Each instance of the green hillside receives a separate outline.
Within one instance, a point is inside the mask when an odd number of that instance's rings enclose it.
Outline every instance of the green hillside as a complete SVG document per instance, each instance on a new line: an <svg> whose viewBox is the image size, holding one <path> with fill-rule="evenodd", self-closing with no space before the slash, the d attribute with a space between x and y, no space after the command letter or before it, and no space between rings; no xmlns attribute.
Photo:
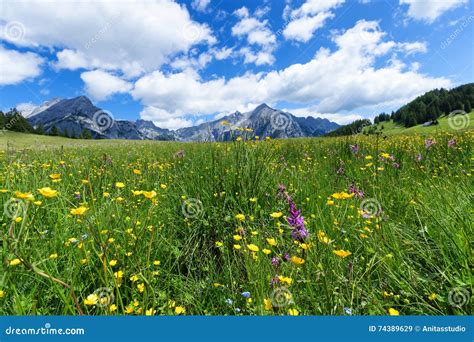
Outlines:
<svg viewBox="0 0 474 342"><path fill-rule="evenodd" d="M458 115L452 118L445 116L438 119L439 124L426 127L422 125L418 125L407 128L393 121L393 120L384 122L364 128L363 133L367 133L375 127L376 132L381 132L386 135L391 135L404 134L408 135L413 134L430 134L449 131L450 132L474 129L474 111L464 115Z"/></svg>

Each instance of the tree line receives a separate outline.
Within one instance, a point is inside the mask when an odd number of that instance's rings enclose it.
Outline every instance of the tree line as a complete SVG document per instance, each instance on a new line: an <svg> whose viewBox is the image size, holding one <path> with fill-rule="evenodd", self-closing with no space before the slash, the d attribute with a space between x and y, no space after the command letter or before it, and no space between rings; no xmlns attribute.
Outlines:
<svg viewBox="0 0 474 342"><path fill-rule="evenodd" d="M474 83L469 83L449 90L443 89L435 89L424 94L397 110L390 113L381 113L374 117L374 124L378 124L392 120L397 123L406 127L410 127L428 122L437 123L437 119L443 116L451 114L456 111L470 113L474 105ZM357 134L363 131L363 127L370 126L371 122L367 119L357 120L350 124L341 127L325 135L328 136L337 136ZM369 134L377 131L375 126L364 130L364 132Z"/></svg>
<svg viewBox="0 0 474 342"><path fill-rule="evenodd" d="M93 138L90 131L84 128L81 132L75 132L73 129L70 133L67 128L60 130L58 127L54 125L46 129L42 123L40 123L35 127L32 126L25 117L23 117L19 111L15 107L6 113L0 112L0 130L5 130L26 133L36 134L40 135L59 136L68 138L89 139Z"/></svg>

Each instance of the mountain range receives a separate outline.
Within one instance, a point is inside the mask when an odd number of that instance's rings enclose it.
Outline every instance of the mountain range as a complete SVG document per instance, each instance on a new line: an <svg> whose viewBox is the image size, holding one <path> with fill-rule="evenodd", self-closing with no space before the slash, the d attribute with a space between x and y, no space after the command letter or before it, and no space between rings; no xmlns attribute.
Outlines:
<svg viewBox="0 0 474 342"><path fill-rule="evenodd" d="M123 120L114 120L112 114L95 106L85 95L69 99L54 99L22 112L22 114L30 123L35 128L42 124L44 132L50 132L55 126L61 133L66 131L71 135L77 136L84 130L89 131L93 138L112 139L155 140L198 141L227 141L250 130L254 136L277 138L313 137L323 135L339 127L339 125L326 119L311 117L296 117L290 113L272 108L265 104L261 104L253 110L245 113L236 112L214 121L207 122L196 126L172 130L157 127L152 121L140 120L133 121Z"/></svg>

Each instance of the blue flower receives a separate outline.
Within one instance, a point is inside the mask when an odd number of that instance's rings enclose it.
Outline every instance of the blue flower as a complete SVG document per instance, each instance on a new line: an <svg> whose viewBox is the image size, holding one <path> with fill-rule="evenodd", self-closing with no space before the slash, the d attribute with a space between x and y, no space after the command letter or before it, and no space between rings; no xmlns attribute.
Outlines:
<svg viewBox="0 0 474 342"><path fill-rule="evenodd" d="M344 307L344 310L345 314L350 315L352 315L352 309L347 307Z"/></svg>
<svg viewBox="0 0 474 342"><path fill-rule="evenodd" d="M242 296L245 298L249 298L250 296L250 292L246 291L244 292L242 292Z"/></svg>
<svg viewBox="0 0 474 342"><path fill-rule="evenodd" d="M225 300L225 303L229 305L232 305L233 303L232 299L229 298Z"/></svg>

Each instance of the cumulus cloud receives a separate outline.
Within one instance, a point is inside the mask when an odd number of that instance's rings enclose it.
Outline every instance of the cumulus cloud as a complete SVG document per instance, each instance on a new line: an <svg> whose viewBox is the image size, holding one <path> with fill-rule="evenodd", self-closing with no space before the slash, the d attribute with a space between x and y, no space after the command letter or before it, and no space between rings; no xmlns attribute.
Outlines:
<svg viewBox="0 0 474 342"><path fill-rule="evenodd" d="M413 68L407 67L402 63L390 63L381 66L377 63L380 57L388 54L407 53L414 48L406 48L405 42L395 42L386 39L386 35L375 21L359 21L351 28L332 37L336 47L333 51L322 47L310 61L304 64L295 64L283 69L265 73L249 73L228 79L222 77L208 81L202 80L196 72L189 71L167 74L160 71L156 71L140 78L135 84L132 95L146 106L157 108L161 111L154 120L158 120L163 113L174 118L181 118L188 114L206 115L231 111L263 102L274 103L281 101L304 105L318 103L313 108L315 113L334 113L377 105L392 105L404 103L429 90L439 87L451 87L450 79L432 77L419 73ZM151 111L148 116L153 117Z"/></svg>
<svg viewBox="0 0 474 342"><path fill-rule="evenodd" d="M276 35L271 31L268 20L261 20L258 16L251 17L248 10L245 6L235 11L236 16L240 18L237 24L232 29L232 35L242 38L245 38L250 46L243 47L239 52L244 58L244 63L255 63L256 65L273 64L274 60L273 52L276 46ZM257 49L250 47L251 46L257 47Z"/></svg>
<svg viewBox="0 0 474 342"><path fill-rule="evenodd" d="M133 86L131 83L127 82L116 76L107 72L100 70L94 70L81 73L80 78L84 81L86 93L94 99L98 101L106 100L108 98L112 95L118 93L125 93L131 90Z"/></svg>
<svg viewBox="0 0 474 342"><path fill-rule="evenodd" d="M212 0L193 0L192 5L193 8L198 11L205 12L211 1Z"/></svg>
<svg viewBox="0 0 474 342"><path fill-rule="evenodd" d="M24 53L13 50L7 49L0 45L0 85L8 85L17 84L25 80L36 77L41 74L41 64L45 61L41 57L34 53L30 52L26 52Z"/></svg>
<svg viewBox="0 0 474 342"><path fill-rule="evenodd" d="M428 23L432 23L440 16L444 13L460 6L468 3L468 0L435 0L431 1L423 0L400 0L400 5L408 5L408 16L416 20L424 21Z"/></svg>
<svg viewBox="0 0 474 342"><path fill-rule="evenodd" d="M306 0L298 9L291 10L289 6L285 7L284 14L284 18L289 21L284 30L283 29L283 34L286 39L293 40L304 43L309 41L313 36L316 30L323 27L326 21L334 17L334 14L331 10L338 7L346 1L344 0L327 0L323 1L317 0Z"/></svg>
<svg viewBox="0 0 474 342"><path fill-rule="evenodd" d="M20 46L58 48L62 49L58 54L57 66L61 68L97 68L120 71L131 76L154 70L169 61L170 56L187 51L196 44L214 44L216 40L208 26L192 20L185 6L170 0L160 0L152 1L140 0L118 1L82 1L78 0L48 1L31 0L16 2L3 2L0 17L0 38ZM23 35L11 37L5 29L9 22L20 22L24 30Z"/></svg>

